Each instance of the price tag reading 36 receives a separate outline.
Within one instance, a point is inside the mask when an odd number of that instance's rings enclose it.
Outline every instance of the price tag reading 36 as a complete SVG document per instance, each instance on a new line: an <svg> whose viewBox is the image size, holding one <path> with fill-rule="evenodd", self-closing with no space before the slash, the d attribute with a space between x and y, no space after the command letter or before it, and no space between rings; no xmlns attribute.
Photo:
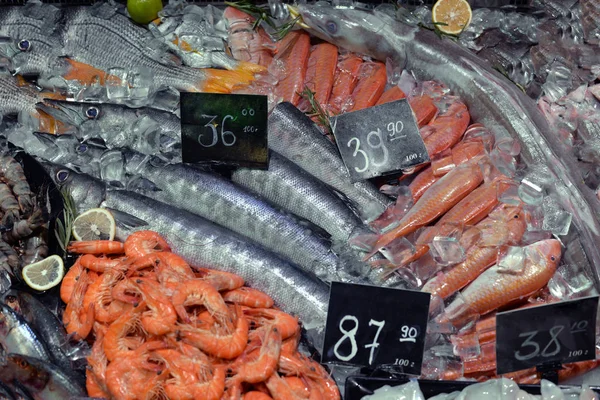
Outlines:
<svg viewBox="0 0 600 400"><path fill-rule="evenodd" d="M363 180L410 168L429 161L429 157L410 106L406 100L403 99L366 109L340 115L334 118L332 122L333 131L340 153L353 181Z"/></svg>
<svg viewBox="0 0 600 400"><path fill-rule="evenodd" d="M266 169L268 161L267 130L267 121L268 113L266 96L201 93L181 93L181 101L182 158L184 163L214 163L238 166L252 166Z"/></svg>
<svg viewBox="0 0 600 400"><path fill-rule="evenodd" d="M428 293L337 282L332 282L325 336L325 345L321 362L343 363L363 366L394 365L402 369L403 373L420 375L430 298Z"/></svg>
<svg viewBox="0 0 600 400"><path fill-rule="evenodd" d="M595 359L595 331L598 296L505 312L497 314L497 339L496 343L497 363L497 373L502 374L525 369L548 363L556 362L567 363Z"/></svg>

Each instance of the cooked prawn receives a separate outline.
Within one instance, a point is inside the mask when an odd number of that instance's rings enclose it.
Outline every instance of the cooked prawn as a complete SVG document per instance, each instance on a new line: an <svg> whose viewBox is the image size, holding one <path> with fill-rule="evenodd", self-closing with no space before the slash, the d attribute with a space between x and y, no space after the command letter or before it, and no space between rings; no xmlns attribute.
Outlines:
<svg viewBox="0 0 600 400"><path fill-rule="evenodd" d="M249 361L242 356L243 363L233 371L237 374L233 378L242 382L255 383L265 381L276 370L281 350L281 335L276 325L263 330L263 343L260 349L259 355L255 360Z"/></svg>
<svg viewBox="0 0 600 400"><path fill-rule="evenodd" d="M223 299L227 302L235 303L244 306L256 308L269 308L273 306L274 302L272 298L266 294L258 290L247 287L240 287L240 288L228 291L223 294Z"/></svg>
<svg viewBox="0 0 600 400"><path fill-rule="evenodd" d="M198 278L206 281L213 285L218 291L229 290L234 290L242 287L245 283L243 278L238 275L231 273L203 268L196 268L197 271L196 276Z"/></svg>
<svg viewBox="0 0 600 400"><path fill-rule="evenodd" d="M72 334L78 339L84 339L88 336L92 329L94 321L94 307L92 303L87 307L84 308L83 303L84 294L88 287L89 283L86 273L82 273L75 285L67 306L63 315L63 322L67 331L67 333Z"/></svg>
<svg viewBox="0 0 600 400"><path fill-rule="evenodd" d="M96 240L94 241L83 241L71 242L68 247L68 251L70 252L82 254L123 254L124 250L124 244L120 242L116 241L102 240Z"/></svg>
<svg viewBox="0 0 600 400"><path fill-rule="evenodd" d="M252 391L245 393L243 396L243 400L271 400L274 399L270 396L262 392L256 391Z"/></svg>
<svg viewBox="0 0 600 400"><path fill-rule="evenodd" d="M273 324L279 329L282 339L284 340L296 334L299 327L297 318L290 315L282 311L273 309L259 308L255 309L251 308L244 309L244 314L247 315L249 320L258 326L263 326Z"/></svg>
<svg viewBox="0 0 600 400"><path fill-rule="evenodd" d="M85 270L78 259L71 267L67 273L64 277L61 284L60 290L60 294L61 300L65 303L69 302L74 288L76 284L79 279L81 274Z"/></svg>
<svg viewBox="0 0 600 400"><path fill-rule="evenodd" d="M118 258L114 259L103 257L98 257L92 254L85 254L79 258L79 262L80 262L82 266L88 269L99 273L103 273L107 271L107 270L111 270L119 266L123 262L123 258Z"/></svg>
<svg viewBox="0 0 600 400"><path fill-rule="evenodd" d="M103 345L105 354L108 360L112 361L118 358L126 358L127 355L131 354L131 349L127 346L128 342L124 340L129 334L141 329L140 313L146 308L146 304L143 302L136 307L124 313L113 322L109 327L103 339Z"/></svg>
<svg viewBox="0 0 600 400"><path fill-rule="evenodd" d="M181 284L174 293L171 299L177 313L182 320L187 323L191 321L185 307L195 305L203 305L218 322L230 327L231 317L228 308L218 291L210 284L204 281L195 279Z"/></svg>
<svg viewBox="0 0 600 400"><path fill-rule="evenodd" d="M162 251L169 252L170 248L167 242L156 232L145 230L147 231L140 231L132 233L126 240L124 244L124 250L127 257L135 258L144 256L153 252Z"/></svg>

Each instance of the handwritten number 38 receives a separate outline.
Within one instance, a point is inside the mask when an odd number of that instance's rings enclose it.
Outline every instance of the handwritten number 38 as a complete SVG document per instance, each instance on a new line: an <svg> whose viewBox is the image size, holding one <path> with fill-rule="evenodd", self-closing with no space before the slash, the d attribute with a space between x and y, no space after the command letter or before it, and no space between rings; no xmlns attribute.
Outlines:
<svg viewBox="0 0 600 400"><path fill-rule="evenodd" d="M532 331L520 334L519 337L526 337L526 340L521 344L521 349L527 348L531 348L530 352L525 354L521 353L521 350L515 352L515 358L520 361L532 359L540 354L540 345L532 339L537 335L538 331ZM551 337L550 341L547 344L541 351L541 357L551 357L559 353L561 349L560 343L557 338L564 328L561 324L553 327L549 332Z"/></svg>
<svg viewBox="0 0 600 400"><path fill-rule="evenodd" d="M371 131L366 137L367 145L373 149L381 149L382 153L383 153L382 160L378 162L370 159L367 153L361 149L361 144L360 139L353 137L347 142L347 147L352 147L352 143L355 142L355 148L353 154L353 158L360 154L364 159L364 165L362 168L354 167L357 173L362 173L369 169L372 164L375 167L381 167L387 164L389 160L389 152L383 141L380 128L375 131ZM374 138L377 138L377 142L373 143Z"/></svg>

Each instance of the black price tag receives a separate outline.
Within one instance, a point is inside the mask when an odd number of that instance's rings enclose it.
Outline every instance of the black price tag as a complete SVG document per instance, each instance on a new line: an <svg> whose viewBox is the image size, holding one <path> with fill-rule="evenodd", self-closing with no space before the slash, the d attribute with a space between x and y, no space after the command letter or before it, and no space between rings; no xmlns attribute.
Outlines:
<svg viewBox="0 0 600 400"><path fill-rule="evenodd" d="M497 338L496 345L497 373L502 374L530 368L554 362L567 363L595 359L595 331L598 302L598 296L552 304L505 312L497 314L496 332Z"/></svg>
<svg viewBox="0 0 600 400"><path fill-rule="evenodd" d="M421 371L426 330L429 312L430 294L424 292L385 288L373 286L333 282L331 286L325 336L325 344L321 362L328 362L367 366L391 365L402 369L403 373L419 375Z"/></svg>
<svg viewBox="0 0 600 400"><path fill-rule="evenodd" d="M364 180L411 168L429 161L429 156L421 136L412 110L406 99L400 100L337 116L332 121L333 131L340 153L353 182Z"/></svg>
<svg viewBox="0 0 600 400"><path fill-rule="evenodd" d="M189 93L181 93L180 104L181 114L182 158L184 163L212 163L236 166L245 166L261 168L267 168L268 161L267 127L268 109L267 96L202 93Z"/></svg>

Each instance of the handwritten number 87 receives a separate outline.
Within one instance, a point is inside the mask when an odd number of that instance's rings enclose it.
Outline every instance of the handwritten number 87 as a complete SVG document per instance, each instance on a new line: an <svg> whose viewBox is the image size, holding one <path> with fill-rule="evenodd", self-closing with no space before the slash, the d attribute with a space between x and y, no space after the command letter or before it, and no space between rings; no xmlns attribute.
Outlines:
<svg viewBox="0 0 600 400"><path fill-rule="evenodd" d="M363 150L361 148L361 144L360 139L353 137L347 142L347 147L352 147L353 141L355 144L355 148L353 154L353 158L360 154L364 160L364 165L362 168L354 167L355 171L359 173L365 172L372 165L375 167L381 167L387 164L389 159L389 152L383 141L380 128L376 131L371 131L367 136L367 145L373 149L381 149L383 154L382 161L379 162L369 159L369 155ZM373 143L374 138L377 138L378 142Z"/></svg>

